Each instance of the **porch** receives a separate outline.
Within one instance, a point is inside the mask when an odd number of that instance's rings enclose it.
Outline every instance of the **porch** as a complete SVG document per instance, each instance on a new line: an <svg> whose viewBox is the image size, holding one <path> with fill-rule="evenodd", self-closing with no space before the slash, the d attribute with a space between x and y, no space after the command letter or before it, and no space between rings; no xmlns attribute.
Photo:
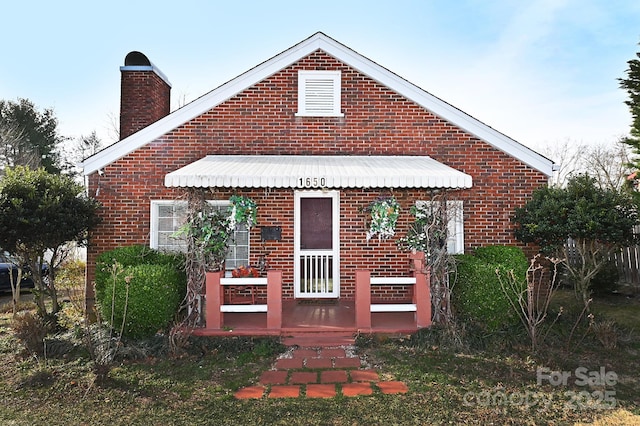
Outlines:
<svg viewBox="0 0 640 426"><path fill-rule="evenodd" d="M203 297L204 328L195 329L193 334L211 336L250 335L254 336L275 335L283 336L298 335L352 336L357 333L406 334L431 325L431 306L428 271L424 272L424 253L411 254L413 265L412 277L372 277L368 270L356 270L355 300L331 299L306 299L282 300L282 275L280 271L269 271L266 278L223 278L220 273L207 273L206 293ZM402 303L391 303L375 300L376 286L392 287L396 285L412 289ZM245 297L241 304L233 303L229 295L232 288L236 290L240 287ZM266 286L266 300L254 297L254 290Z"/></svg>

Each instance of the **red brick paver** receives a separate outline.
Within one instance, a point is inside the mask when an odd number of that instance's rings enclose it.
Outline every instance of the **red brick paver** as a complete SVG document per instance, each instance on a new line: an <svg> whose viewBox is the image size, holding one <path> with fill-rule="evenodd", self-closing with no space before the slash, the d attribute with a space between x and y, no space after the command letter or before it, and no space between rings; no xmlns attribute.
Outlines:
<svg viewBox="0 0 640 426"><path fill-rule="evenodd" d="M373 391L369 383L347 383L342 385L342 392L344 396L351 396L368 395L372 395Z"/></svg>
<svg viewBox="0 0 640 426"><path fill-rule="evenodd" d="M249 386L251 387L246 387L239 390L234 394L235 398L240 399L249 399L260 398L264 395L265 388L261 386Z"/></svg>
<svg viewBox="0 0 640 426"><path fill-rule="evenodd" d="M310 358L317 357L318 355L318 351L314 349L297 349L293 351L293 357L296 358Z"/></svg>
<svg viewBox="0 0 640 426"><path fill-rule="evenodd" d="M376 382L379 381L379 376L377 372L373 370L352 370L350 373L351 381L356 382L372 381Z"/></svg>
<svg viewBox="0 0 640 426"><path fill-rule="evenodd" d="M346 383L348 380L347 376L347 372L343 370L328 370L321 372L321 383Z"/></svg>
<svg viewBox="0 0 640 426"><path fill-rule="evenodd" d="M294 386L288 385L284 386L278 385L276 386L272 386L270 392L268 396L270 398L295 398L299 397L300 393L300 386Z"/></svg>
<svg viewBox="0 0 640 426"><path fill-rule="evenodd" d="M357 368L361 367L361 362L360 358L356 357L352 357L348 358L335 358L334 360L334 364L335 368Z"/></svg>
<svg viewBox="0 0 640 426"><path fill-rule="evenodd" d="M259 385L249 386L235 392L234 396L238 399L262 398L266 395L270 398L296 398L303 394L309 398L330 398L335 397L340 389L343 396L350 397L364 395L372 395L376 385L383 394L400 394L408 392L408 387L402 381L389 381L381 382L377 371L370 369L362 369L362 360L358 357L347 356L347 351L343 348L296 348L291 353L292 358L282 358L277 360L275 364L276 370L269 370L262 373L259 381Z"/></svg>
<svg viewBox="0 0 640 426"><path fill-rule="evenodd" d="M406 393L408 392L408 388L405 383L398 381L390 381L386 382L378 382L377 385L380 389L382 393L387 394L395 394Z"/></svg>
<svg viewBox="0 0 640 426"><path fill-rule="evenodd" d="M344 357L346 356L345 349L339 348L325 348L321 349L321 356L324 357L328 358L337 357Z"/></svg>
<svg viewBox="0 0 640 426"><path fill-rule="evenodd" d="M327 358L321 357L323 358L307 358L306 361L306 367L312 369L319 369L332 368L333 364L333 362L331 358Z"/></svg>
<svg viewBox="0 0 640 426"><path fill-rule="evenodd" d="M276 368L281 370L296 369L303 368L303 364L304 358L283 358L276 361Z"/></svg>
<svg viewBox="0 0 640 426"><path fill-rule="evenodd" d="M306 388L306 396L312 398L328 398L335 397L337 393L335 385L319 384L308 384Z"/></svg>
<svg viewBox="0 0 640 426"><path fill-rule="evenodd" d="M317 372L293 372L289 381L292 384L301 384L314 383L318 383L318 376Z"/></svg>
<svg viewBox="0 0 640 426"><path fill-rule="evenodd" d="M285 370L270 370L262 373L260 379L260 383L264 385L271 384L286 384L287 377L289 372Z"/></svg>

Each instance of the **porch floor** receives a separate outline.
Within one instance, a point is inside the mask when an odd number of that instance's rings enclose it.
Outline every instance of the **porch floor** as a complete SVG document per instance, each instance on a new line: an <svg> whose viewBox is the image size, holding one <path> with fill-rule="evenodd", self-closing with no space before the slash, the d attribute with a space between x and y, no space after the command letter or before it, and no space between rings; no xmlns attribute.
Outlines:
<svg viewBox="0 0 640 426"><path fill-rule="evenodd" d="M417 330L414 312L386 312L372 313L372 327L368 330L358 330L356 326L355 313L355 302L338 300L333 303L329 302L302 302L298 300L283 301L282 308L282 326L280 330L267 329L267 313L224 313L223 329L196 329L193 334L213 336L218 335L303 335L307 333L320 333L328 335L352 335L358 332L365 332L391 334L413 333Z"/></svg>

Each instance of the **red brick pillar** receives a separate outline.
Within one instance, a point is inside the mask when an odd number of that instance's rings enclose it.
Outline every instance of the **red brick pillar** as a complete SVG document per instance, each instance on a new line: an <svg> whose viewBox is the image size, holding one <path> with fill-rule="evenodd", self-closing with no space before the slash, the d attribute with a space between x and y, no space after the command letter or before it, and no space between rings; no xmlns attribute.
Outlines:
<svg viewBox="0 0 640 426"><path fill-rule="evenodd" d="M371 330L371 294L370 271L366 270L356 270L355 302L356 320L356 326L358 330Z"/></svg>
<svg viewBox="0 0 640 426"><path fill-rule="evenodd" d="M411 253L411 259L413 263L414 274L416 281L414 292L414 299L413 301L416 305L416 324L418 328L430 327L431 323L431 309L430 282L430 275L429 268L425 266L424 260L425 256L423 252Z"/></svg>
<svg viewBox="0 0 640 426"><path fill-rule="evenodd" d="M267 329L282 329L282 272L274 270L267 272Z"/></svg>
<svg viewBox="0 0 640 426"><path fill-rule="evenodd" d="M205 313L206 317L206 329L221 329L223 324L223 315L220 308L223 303L223 288L220 283L222 272L218 271L219 272L206 272L206 309Z"/></svg>

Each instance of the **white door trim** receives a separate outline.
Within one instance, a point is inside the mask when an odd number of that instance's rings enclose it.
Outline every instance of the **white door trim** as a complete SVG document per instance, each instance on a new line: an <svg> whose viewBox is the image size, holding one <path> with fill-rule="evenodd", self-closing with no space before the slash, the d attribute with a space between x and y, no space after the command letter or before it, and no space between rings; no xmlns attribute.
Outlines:
<svg viewBox="0 0 640 426"><path fill-rule="evenodd" d="M294 296L297 298L338 298L340 295L340 205L340 192L336 190L296 190L294 194ZM300 247L300 235L301 230L300 219L300 200L303 198L326 198L332 198L332 250L302 250ZM316 253L320 256L331 256L332 262L333 280L330 291L316 291L311 293L304 291L301 287L301 257L312 253Z"/></svg>

